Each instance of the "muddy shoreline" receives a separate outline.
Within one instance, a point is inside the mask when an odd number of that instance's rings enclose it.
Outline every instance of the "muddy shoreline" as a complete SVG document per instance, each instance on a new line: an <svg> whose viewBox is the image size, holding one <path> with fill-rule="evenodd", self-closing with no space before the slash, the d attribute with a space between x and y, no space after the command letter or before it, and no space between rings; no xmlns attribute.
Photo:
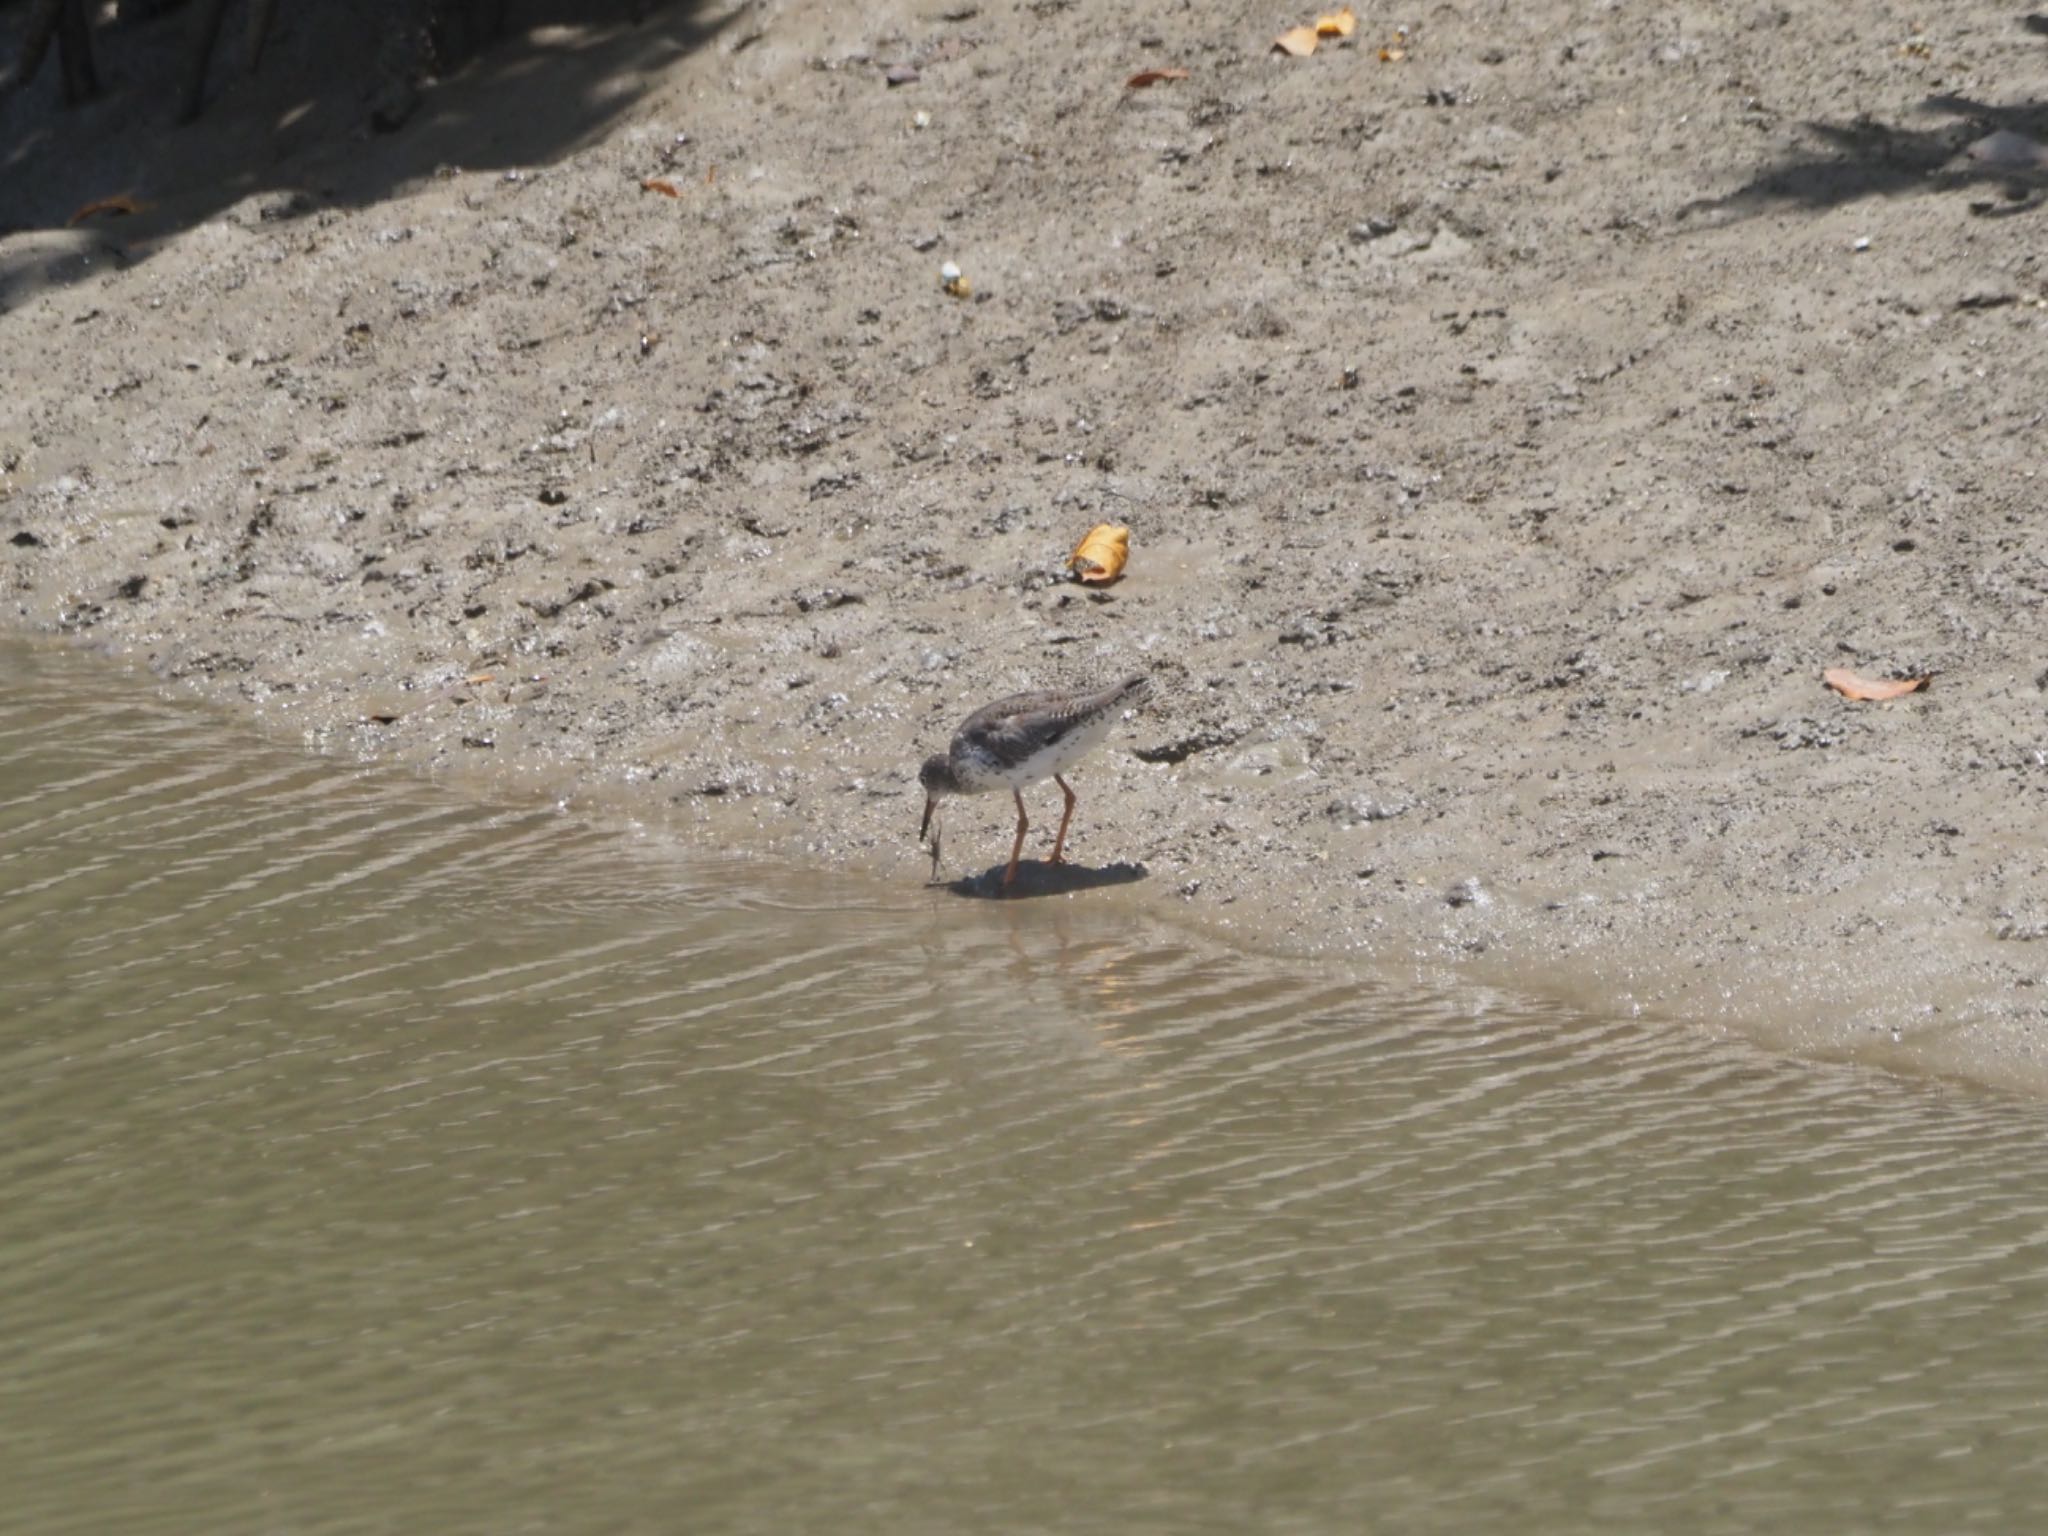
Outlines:
<svg viewBox="0 0 2048 1536"><path fill-rule="evenodd" d="M673 828L678 837L921 883L915 768L971 707L1010 690L1150 672L1160 695L1081 770L1072 855L1089 867L1140 864L1159 913L1261 948L1421 968L1755 1034L1791 1050L2048 1089L2048 539L2043 536L2048 275L2038 186L1955 158L1988 130L2047 127L2048 44L1994 5L1964 5L1925 38L1881 6L1685 16L1425 9L1391 61L1375 15L1354 44L1291 61L1262 51L1271 17L1084 6L876 7L823 19L774 3L575 29L536 19L382 135L329 101L298 136L265 127L336 42L282 16L270 67L126 171L143 212L62 228L62 211L105 193L147 107L129 95L65 120L49 88L8 101L0 245L0 590L23 629L68 634L318 749ZM948 811L949 873L986 869L1008 850L1006 803ZM1080 533L1105 520L1133 530L1127 575L1095 592L1060 570ZM1820 684L1829 666L1936 680L1891 704L1849 703ZM1130 91L1130 71L1161 63L1190 77ZM540 77L561 118L524 110Z"/></svg>

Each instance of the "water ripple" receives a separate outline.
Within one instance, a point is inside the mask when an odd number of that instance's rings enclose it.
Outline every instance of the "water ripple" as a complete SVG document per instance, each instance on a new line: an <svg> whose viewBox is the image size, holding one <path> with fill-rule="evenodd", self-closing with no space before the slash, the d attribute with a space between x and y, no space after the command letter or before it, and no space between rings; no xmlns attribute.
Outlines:
<svg viewBox="0 0 2048 1536"><path fill-rule="evenodd" d="M422 785L281 753L50 653L0 652L0 1210L0 1304L8 1321L0 1477L20 1531L672 1529L854 1529L1523 1530L2018 1527L2048 1492L2048 1412L2024 1341L2048 1316L2048 1142L2037 1106L1765 1054L1641 1021L1575 1017L1507 997L1402 995L1337 970L1228 956L1153 929L1114 893L1009 907L701 860L549 813L465 805Z"/></svg>

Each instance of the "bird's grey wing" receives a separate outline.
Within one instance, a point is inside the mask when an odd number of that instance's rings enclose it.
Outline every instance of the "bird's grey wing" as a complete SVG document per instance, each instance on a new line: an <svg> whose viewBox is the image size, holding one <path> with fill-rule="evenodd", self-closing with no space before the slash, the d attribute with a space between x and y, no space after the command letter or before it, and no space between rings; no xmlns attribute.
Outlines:
<svg viewBox="0 0 2048 1536"><path fill-rule="evenodd" d="M999 701L970 717L955 737L954 747L1009 768L1054 744L1085 723L1087 717L1060 706L1060 702L1037 695L1020 695L1014 700Z"/></svg>

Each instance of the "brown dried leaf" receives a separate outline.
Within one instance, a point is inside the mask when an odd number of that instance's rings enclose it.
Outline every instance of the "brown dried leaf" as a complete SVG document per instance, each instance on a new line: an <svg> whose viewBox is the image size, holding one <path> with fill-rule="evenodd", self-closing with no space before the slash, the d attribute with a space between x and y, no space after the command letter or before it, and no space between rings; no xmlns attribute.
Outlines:
<svg viewBox="0 0 2048 1536"><path fill-rule="evenodd" d="M1844 668L1829 668L1822 673L1824 683L1848 699L1858 701L1884 701L1925 689L1931 680L1931 675L1902 679L1868 680Z"/></svg>
<svg viewBox="0 0 2048 1536"><path fill-rule="evenodd" d="M679 198L682 194L673 182L663 178L650 177L642 180L640 186L643 191L657 192L671 198Z"/></svg>
<svg viewBox="0 0 2048 1536"><path fill-rule="evenodd" d="M1129 78L1126 83L1127 89L1142 89L1157 83L1189 79L1189 72L1186 68L1168 67L1142 70Z"/></svg>
<svg viewBox="0 0 2048 1536"><path fill-rule="evenodd" d="M67 227L75 226L94 216L102 214L117 215L132 215L140 213L147 205L128 194L117 194L112 196L89 201L79 208L67 219Z"/></svg>
<svg viewBox="0 0 2048 1536"><path fill-rule="evenodd" d="M1067 562L1069 569L1077 572L1080 580L1085 583L1107 584L1116 580L1127 562L1129 546L1129 529L1123 526L1104 524L1092 528L1082 539Z"/></svg>
<svg viewBox="0 0 2048 1536"><path fill-rule="evenodd" d="M1319 35L1315 26L1299 26L1282 33L1273 41L1272 48L1295 57L1308 57L1314 53L1319 41Z"/></svg>

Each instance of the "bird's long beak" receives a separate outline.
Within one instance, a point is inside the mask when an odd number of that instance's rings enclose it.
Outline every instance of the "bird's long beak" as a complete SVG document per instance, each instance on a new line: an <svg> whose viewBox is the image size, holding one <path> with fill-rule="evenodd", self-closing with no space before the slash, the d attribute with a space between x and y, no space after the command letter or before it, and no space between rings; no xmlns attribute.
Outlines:
<svg viewBox="0 0 2048 1536"><path fill-rule="evenodd" d="M937 800L933 797L928 796L925 803L918 840L922 842L926 840L937 808Z"/></svg>

